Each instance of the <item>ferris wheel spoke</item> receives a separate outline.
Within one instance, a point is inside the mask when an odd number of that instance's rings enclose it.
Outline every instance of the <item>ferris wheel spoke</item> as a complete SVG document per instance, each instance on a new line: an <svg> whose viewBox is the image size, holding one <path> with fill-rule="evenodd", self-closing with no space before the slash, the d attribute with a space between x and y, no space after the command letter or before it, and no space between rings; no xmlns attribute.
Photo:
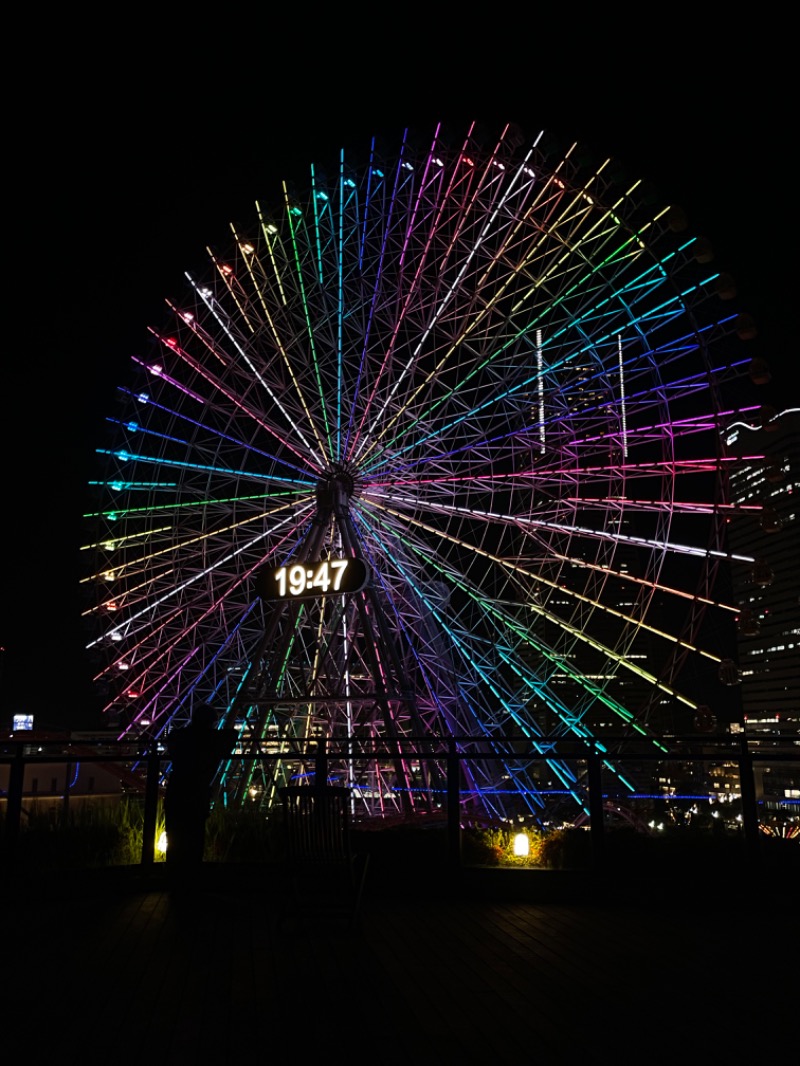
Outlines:
<svg viewBox="0 0 800 1066"><path fill-rule="evenodd" d="M480 230L467 243L460 257L463 262L449 288L442 294L437 293L430 312L425 315L424 324L417 347L412 350L410 359L404 366L403 372L388 397L393 398L416 363L425 346L429 343L433 328L444 319L465 280L473 257L477 255L486 233L504 205L502 198L497 208L491 208L489 220L482 221ZM442 374L454 356L462 351L471 331L477 330L491 309L491 305L470 316L454 317L454 321L465 321L469 324L466 332L459 332L445 348L433 367L419 383L410 388L404 401L391 416L383 432L392 428L407 411L412 410L418 398L436 377ZM433 226L415 277L420 279L437 229ZM444 252L444 265L450 258L454 247L460 236L461 231L457 230ZM449 197L453 195L454 183L446 190L442 206L436 217L440 221ZM470 221L468 209L459 213L465 228ZM409 286L409 303L418 293L416 286ZM479 289L487 283L487 274L484 270ZM492 263L499 263L501 252L495 252ZM406 431L416 425L416 420L404 427ZM361 455L361 461L366 462L368 452ZM492 174L492 181L499 181L497 174ZM387 410L385 406L378 413L380 417ZM443 264L438 270L446 269Z"/></svg>
<svg viewBox="0 0 800 1066"><path fill-rule="evenodd" d="M491 649L495 647L491 640L484 640L482 646L476 643L473 630L460 628L457 622L438 608L436 600L420 588L416 571L410 569L408 561L393 556L398 572L404 575L410 586L416 588L423 616L434 618L439 623L438 629L448 640L449 658L453 655L453 676L478 677L491 687L502 703L504 720L507 715L533 739L540 733L535 724L525 720L515 709L519 698L509 690L505 690L501 679L496 677ZM497 718L484 720L480 709L473 705L472 724L482 729L486 736L490 736L499 728ZM451 693L454 700L456 713L463 700L463 685L459 682ZM432 656L441 657L442 649L439 637L429 651ZM451 725L461 725L445 705L442 709ZM432 558L421 551L417 545L408 546L430 564ZM388 554L391 550L391 545L377 537L377 541ZM408 605L404 603L402 613L396 605L398 616L408 613ZM479 598L472 589L473 602L478 603ZM540 683L536 685L541 693L543 687ZM462 672L462 667L467 667L466 676ZM561 766L557 759L552 764ZM459 669L455 670L456 658ZM498 633L509 631L498 629ZM515 628L519 622L512 622ZM469 702L468 692L465 698Z"/></svg>
<svg viewBox="0 0 800 1066"><path fill-rule="evenodd" d="M129 631L134 624L155 616L160 616L165 606L177 600L183 600L190 589L198 583L205 585L214 578L215 573L235 575L234 586L243 586L251 580L255 571L269 554L264 548L265 544L281 535L273 527L244 542L233 551L226 551L229 543L227 536L232 530L232 526L225 529L216 529L201 536L189 538L177 547L172 540L160 550L127 563L114 576L117 580L122 572L129 569L136 573L140 572L159 555L166 555L173 559L190 550L193 558L198 551L198 544L221 540L225 554L216 556L209 564L198 568L179 584L171 580L158 582L162 592L151 586L142 607L136 608L137 599L133 596L129 607L127 595L123 593L115 604L115 611L125 607L121 620L111 627L101 639L106 639L123 631ZM288 529L277 542L277 546L296 539L297 527L287 518ZM236 561L249 555L252 560L248 568L242 571L235 565ZM230 589L226 581L225 595L230 596ZM97 640L90 643L88 647L97 646ZM258 515L259 524L265 515ZM247 525L254 520L248 516Z"/></svg>
<svg viewBox="0 0 800 1066"><path fill-rule="evenodd" d="M183 424L182 432L202 433L218 443L214 446L218 453L229 451L233 454L243 453L261 463L285 467L287 471L300 476L301 483L310 484L311 478L306 464L298 465L288 458L258 447L253 443L227 433L207 420L200 421L174 409L154 402L147 393L132 394L131 390L121 389L121 393L142 410L142 414L150 414L145 408L156 409L170 420L171 435L151 429L137 420L108 419L109 424L116 425L122 430L148 438L166 440L190 447L187 437L176 437L177 428ZM158 482L149 482L144 487L155 487ZM233 471L225 469L225 476L231 476ZM179 488L180 482L173 482L172 487Z"/></svg>
<svg viewBox="0 0 800 1066"><path fill-rule="evenodd" d="M296 448L285 430L281 431L273 420L267 422L249 406L244 403L235 389L226 389L216 374L212 375L205 372L201 363L189 359L183 349L177 349L197 373L208 379L213 388L217 389L235 406L251 417L269 434L278 436L283 446L304 461L306 456L317 455L318 468L324 465L325 448L304 396L304 391L295 369L295 363L301 367L307 366L304 352L298 353L294 362L281 338L276 319L266 312L269 329L288 379L291 392L298 402L297 412L292 411L283 382L274 377L270 381L249 353L252 347L252 339L243 335L232 324L229 316L223 312L211 289L190 279L199 298L211 312L223 333L220 343L210 344L208 333L200 328L193 312L179 312L178 318L194 335L201 338L206 349L212 351L219 363L228 368L231 378L239 373L239 364L251 374L252 378L267 395L273 407L281 413L302 448ZM250 382L242 378L241 395L246 396L250 394ZM314 443L307 438L305 431L310 426ZM227 266L231 273L233 269L224 263L220 269L225 276Z"/></svg>
<svg viewBox="0 0 800 1066"><path fill-rule="evenodd" d="M590 607L617 619L626 625L687 649L714 662L720 663L720 657L638 618L628 615L612 606L546 579L540 573L511 561L492 556L484 549L468 543L462 539L448 537L433 527L412 520L411 528L421 529L427 533L437 533L440 538L454 543L461 549L476 553L483 561L494 564L507 573L530 580L533 588L547 586L564 594L570 602ZM608 661L617 663L656 684L656 679L619 653L589 635L581 628L571 625L567 620L539 607L529 595L528 610L555 624L566 633L570 633L576 640L590 643L594 648L601 651ZM404 541L411 550L417 552L428 565L436 567L441 576L472 598L482 611L489 610L483 604L483 591L479 588L471 587L460 578L461 570L454 576L447 566L438 563L438 552L414 540L411 531ZM511 617L501 612L502 627L513 631L520 623L512 623ZM388 512L398 518L399 512ZM650 589L654 591L654 584L648 582Z"/></svg>
<svg viewBox="0 0 800 1066"><path fill-rule="evenodd" d="M599 699L627 725L632 725L645 736L647 732L634 724L631 712L603 694L601 690L574 671L554 651L531 639L522 622L510 616L501 616L498 610L491 611L495 639L484 640L483 652L473 639L474 627L458 632L458 627L438 612L434 603L425 602L425 610L438 617L442 632L449 636L452 648L457 652L460 666L466 669L466 676L483 678L500 702L500 720L483 720L480 708L472 707L473 721L490 737L502 721L515 723L537 748L538 726L522 710L518 693L504 687L489 654L488 648L496 649L496 641L506 643L509 634L537 649L543 660L549 662L554 670L570 672L577 681ZM549 686L546 679L523 673L506 652L502 657L512 666L520 681L557 715L568 731L582 738L592 736L580 716L570 712ZM575 775L558 759L546 759L547 765L571 791L575 787ZM616 774L626 788L634 788L610 761L606 769ZM416 575L410 572L406 575L411 586L418 587ZM472 591L472 600L483 608L480 595ZM402 562L395 560L399 571L403 570ZM503 767L510 772L512 767Z"/></svg>

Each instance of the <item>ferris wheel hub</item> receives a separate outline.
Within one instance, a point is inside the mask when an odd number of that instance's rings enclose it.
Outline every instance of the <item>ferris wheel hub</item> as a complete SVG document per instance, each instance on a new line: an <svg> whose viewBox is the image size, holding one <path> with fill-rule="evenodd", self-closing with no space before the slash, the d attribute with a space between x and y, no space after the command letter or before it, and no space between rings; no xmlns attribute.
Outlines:
<svg viewBox="0 0 800 1066"><path fill-rule="evenodd" d="M335 511L348 508L350 499L361 495L362 483L355 465L348 462L334 463L319 480L316 487L316 497L319 511Z"/></svg>

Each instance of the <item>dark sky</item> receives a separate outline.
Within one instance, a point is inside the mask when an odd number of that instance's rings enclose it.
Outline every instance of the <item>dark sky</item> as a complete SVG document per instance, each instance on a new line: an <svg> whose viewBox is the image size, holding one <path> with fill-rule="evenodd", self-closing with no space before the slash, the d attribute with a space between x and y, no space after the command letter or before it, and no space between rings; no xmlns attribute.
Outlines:
<svg viewBox="0 0 800 1066"><path fill-rule="evenodd" d="M311 162L332 163L340 149L366 147L373 133L396 145L405 126L429 135L439 120L460 131L475 119L493 130L516 121L531 139L542 128L620 160L631 174L653 181L662 200L684 206L692 229L713 241L718 263L737 278L742 308L754 314L760 327L759 350L773 365L771 391L779 400L798 395L794 338L789 333L793 247L796 243L794 163L784 141L796 123L790 104L795 91L772 26L718 26L707 32L683 23L629 30L582 24L579 40L569 18L547 25L531 14L492 26L481 25L397 30L391 38L362 39L349 27L276 27L274 23L168 26L144 19L120 40L98 46L88 24L51 25L32 69L40 87L22 87L6 133L15 163L7 206L15 239L6 252L13 285L14 350L4 357L4 578L1 625L0 725L5 728L15 710L34 709L40 725L94 722L77 587L83 487L115 387L126 379L128 359L146 342L147 327L164 321L163 299L182 290L184 270L203 264L205 246L228 243L230 220L252 218L256 199L277 200L282 179L305 183Z"/></svg>

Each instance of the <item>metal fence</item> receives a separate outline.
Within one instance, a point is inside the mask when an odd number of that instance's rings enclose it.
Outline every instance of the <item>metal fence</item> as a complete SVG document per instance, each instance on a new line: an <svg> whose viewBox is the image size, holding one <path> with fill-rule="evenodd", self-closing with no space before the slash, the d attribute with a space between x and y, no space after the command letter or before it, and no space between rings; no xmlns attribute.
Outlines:
<svg viewBox="0 0 800 1066"><path fill-rule="evenodd" d="M727 735L660 738L658 743L610 737L588 741L561 738L527 741L519 737L428 737L365 741L316 739L312 744L266 742L232 754L228 763L229 779L255 781L246 797L239 793L235 802L270 814L279 779L286 783L286 774L310 784L346 784L352 789L354 823L416 818L446 829L449 860L461 864L463 830L480 826L506 829L585 827L590 834L592 863L603 864L611 830L629 826L645 834L695 832L699 828L740 836L748 855L757 857L761 840L770 835L800 839L800 738L796 735ZM25 831L33 811L49 810L54 821L64 824L76 805L112 803L124 796L135 796L143 809L141 864L154 863L159 800L170 762L162 745L103 740L43 739L15 734L0 745L0 808L3 812L4 856L13 862L19 835ZM495 778L496 804L476 786L471 766L502 766ZM408 797L385 771L400 759L416 771L405 781ZM554 761L568 769L575 788L565 788L551 773ZM225 805L232 801L221 780L217 801ZM426 766L436 766L436 775L426 773Z"/></svg>

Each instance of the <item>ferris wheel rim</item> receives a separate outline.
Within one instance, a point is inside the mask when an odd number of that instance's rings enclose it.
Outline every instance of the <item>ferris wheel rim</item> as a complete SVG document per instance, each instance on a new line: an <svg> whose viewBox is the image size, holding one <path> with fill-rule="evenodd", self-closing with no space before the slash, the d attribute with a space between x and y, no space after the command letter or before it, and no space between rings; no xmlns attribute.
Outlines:
<svg viewBox="0 0 800 1066"><path fill-rule="evenodd" d="M708 573L722 554L718 503L684 500L678 486L718 472L719 454L693 456L693 438L712 439L717 411L710 343L734 330L721 311L701 325L698 309L715 298L713 282L694 271L690 239L674 239L666 212L645 215L635 189L615 189L601 166L588 177L568 154L551 164L537 148L499 137L491 150L480 150L468 133L456 149L438 142L421 152L404 140L388 166L374 152L359 176L343 162L327 184L314 169L306 197L286 194L278 216L257 205L257 234L238 232L225 255L211 251L208 279L190 273L185 301L170 304L171 327L152 331L154 356L135 359L144 383L123 391L136 416L115 420L122 443L103 452L113 470L102 489L123 505L104 504L93 579L104 587L91 613L99 631L89 648L108 657L97 678L109 686L109 707L141 699L144 709L130 720L162 731L188 713L193 689L215 697L233 674L241 680L264 625L265 609L251 591L259 568L297 553L330 485L340 486L338 506L352 515L351 545L369 562L388 619L418 677L420 709L403 726L498 733L504 725L534 737L541 728L529 705L542 700L565 731L591 732L591 711L601 703L622 728L647 726L614 693L645 684L660 698L680 701L679 669L689 656L715 656L697 643L704 608L729 609L710 595ZM653 620L659 601L691 601L695 613L666 630ZM641 665L642 647L669 644L657 672ZM674 558L697 569L694 589L675 584ZM705 543L681 543L681 535L711 518ZM570 664L580 658L598 663L595 675Z"/></svg>

